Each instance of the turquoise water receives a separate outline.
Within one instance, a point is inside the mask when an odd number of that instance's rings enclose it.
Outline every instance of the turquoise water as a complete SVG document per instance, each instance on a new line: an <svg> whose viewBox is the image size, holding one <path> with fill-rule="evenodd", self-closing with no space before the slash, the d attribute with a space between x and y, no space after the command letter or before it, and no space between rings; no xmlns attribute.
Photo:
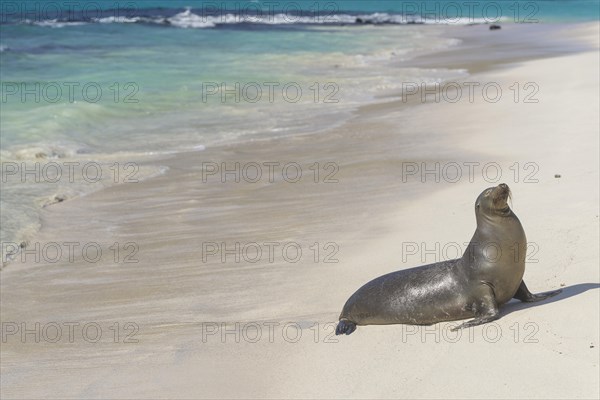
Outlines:
<svg viewBox="0 0 600 400"><path fill-rule="evenodd" d="M30 16L37 11L42 17L53 18L59 8L63 12L70 10L85 10L87 17L97 16L96 11L122 8L125 16L149 15L143 11L160 9L167 10L180 10L190 7L208 14L216 10L220 13L239 13L248 15L255 12L267 15L270 11L292 13L299 12L307 15L312 12L325 16L348 13L433 14L446 17L455 16L457 9L462 16L485 17L494 18L494 11L499 8L502 15L522 22L527 17L543 22L556 21L589 21L598 19L599 8L598 0L542 0L534 1L512 0L482 0L475 2L448 0L422 0L418 1L400 0L344 0L332 1L298 0L291 1L285 0L157 0L126 1L106 0L95 1L91 0L70 1L41 0L7 1L0 11L9 19L16 17L23 17L23 11L32 11L26 16Z"/></svg>
<svg viewBox="0 0 600 400"><path fill-rule="evenodd" d="M400 89L399 80L376 69L414 52L448 45L450 41L432 38L428 43L421 43L422 34L415 29L387 29L383 27L366 27L359 37L345 27L312 27L304 29L264 30L175 29L136 24L93 24L51 28L29 25L10 26L11 33L3 36L3 44L10 49L3 53L1 78L3 82L3 157L9 157L24 153L30 143L54 148L56 155L73 155L78 152L153 151L159 143L162 149L182 150L195 146L212 144L246 135L291 129L291 125L301 123L298 117L302 112L315 117L321 114L340 112L354 104L360 104L385 90ZM320 127L314 117L303 126L295 126L294 130L313 130ZM214 92L223 85L235 94L224 96ZM277 118L264 118L274 112Z"/></svg>
<svg viewBox="0 0 600 400"><path fill-rule="evenodd" d="M368 73L393 58L409 57L416 52L449 45L398 26L414 22L432 24L488 22L544 22L598 19L599 0L518 1L306 1L56 1L3 1L0 10L0 72L2 99L2 158L10 157L33 142L54 154L71 155L78 152L111 152L123 145L122 138L127 136L127 151L153 151L142 140L152 130L162 137L161 146L176 149L203 145L269 130L281 132L298 121L297 111L322 113L337 112L352 104L362 103L385 89L394 90L394 83ZM266 98L269 88L263 84L271 81L302 88L301 101L292 108ZM222 102L219 93L211 94L215 83L234 86L239 82L241 98L237 103L235 96ZM279 119L255 118L263 123L249 128L246 115L271 114L275 108ZM255 98L259 89L265 94L255 103L246 100ZM338 103L319 101L328 94ZM312 130L316 124L299 128Z"/></svg>
<svg viewBox="0 0 600 400"><path fill-rule="evenodd" d="M468 2L344 1L42 1L0 2L0 78L1 82L0 159L3 163L0 241L18 241L37 230L39 208L58 195L62 198L89 192L112 183L108 180L92 184L83 180L49 182L46 176L25 180L21 174L7 174L6 165L42 168L52 161L97 162L107 169L113 162L136 161L155 154L197 150L223 143L242 143L246 140L319 131L343 122L357 106L399 93L403 81L416 79L435 82L465 75L464 71L397 68L396 64L417 54L456 45L458 41L438 36L440 24L586 21L599 19L597 1L477 2L479 6L469 9ZM157 173L158 169L143 171L147 176Z"/></svg>

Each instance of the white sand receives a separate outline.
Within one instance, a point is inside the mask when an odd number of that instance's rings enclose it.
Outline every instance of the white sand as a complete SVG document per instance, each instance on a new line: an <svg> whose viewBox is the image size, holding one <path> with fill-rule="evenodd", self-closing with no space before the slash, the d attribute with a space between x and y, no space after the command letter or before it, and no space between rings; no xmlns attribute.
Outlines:
<svg viewBox="0 0 600 400"><path fill-rule="evenodd" d="M507 92L498 103L460 101L454 104L444 102L405 107L384 106L363 111L352 124L320 137L302 137L239 149L227 148L186 155L165 162L172 168L168 174L130 187L119 186L49 208L39 240L118 242L134 241L139 244L139 264L84 263L11 265L2 272L2 323L99 322L105 338L95 345L77 337L74 343L22 342L11 335L2 346L2 397L7 398L452 398L594 398L600 397L599 344L600 292L598 212L599 196L599 60L598 51L530 62L470 77L469 81L496 82ZM464 332L455 343L446 323L424 328L398 325L360 327L350 336L330 336L344 301L360 285L380 274L424 263L416 254L403 260L403 243L426 243L428 248L469 241L476 224L472 206L476 197L489 183L482 179L480 169L474 182L442 183L400 182L404 162L497 162L513 192L513 207L537 253L531 255L524 278L533 293L564 287L563 294L548 301L527 305L516 302L504 306L500 321ZM219 159L242 160L294 160L307 165L332 159L340 165L339 185L237 185L224 192L223 185L199 185L199 162ZM255 242L296 240L338 243L338 264L314 263L304 257L297 265L278 261L271 264L199 263L199 247L203 241L242 240L252 238ZM241 324L239 332L253 338L252 322L262 326L262 337L255 343L218 334L203 337L202 330L212 328L212 321ZM113 343L110 324L132 322L139 326L138 343ZM514 103L509 88L514 82L538 84L537 104ZM302 327L300 341L291 343L296 331L292 326L285 341L282 327L289 321ZM527 162L535 163L537 183L524 183ZM598 24L572 35L597 37ZM508 167L519 161L519 179ZM267 321L277 324L270 341ZM428 263L444 257L439 253L426 259Z"/></svg>

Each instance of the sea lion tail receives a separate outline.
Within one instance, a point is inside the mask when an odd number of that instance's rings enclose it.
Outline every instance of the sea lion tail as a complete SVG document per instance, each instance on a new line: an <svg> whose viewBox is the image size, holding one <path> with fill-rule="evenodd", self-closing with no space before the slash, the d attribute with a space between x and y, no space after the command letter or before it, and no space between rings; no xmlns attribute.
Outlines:
<svg viewBox="0 0 600 400"><path fill-rule="evenodd" d="M356 330L356 324L353 322L346 320L340 320L336 328L336 333L334 334L339 335L344 334L348 335L352 333Z"/></svg>

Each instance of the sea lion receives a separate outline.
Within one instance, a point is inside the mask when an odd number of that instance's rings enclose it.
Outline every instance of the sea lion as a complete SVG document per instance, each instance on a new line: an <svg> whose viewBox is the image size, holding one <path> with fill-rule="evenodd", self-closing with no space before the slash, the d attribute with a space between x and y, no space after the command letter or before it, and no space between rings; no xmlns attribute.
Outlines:
<svg viewBox="0 0 600 400"><path fill-rule="evenodd" d="M510 208L507 202L511 194L509 187L504 183L484 190L475 201L477 228L466 250L461 258L394 272L379 277L365 284L351 296L343 307L336 330L336 335L353 333L357 325L405 324L426 325L447 321L475 318L456 326L454 330L480 325L499 318L499 307L513 298L526 302L540 301L558 294L561 290L532 295L523 281L527 244L525 233L519 220Z"/></svg>

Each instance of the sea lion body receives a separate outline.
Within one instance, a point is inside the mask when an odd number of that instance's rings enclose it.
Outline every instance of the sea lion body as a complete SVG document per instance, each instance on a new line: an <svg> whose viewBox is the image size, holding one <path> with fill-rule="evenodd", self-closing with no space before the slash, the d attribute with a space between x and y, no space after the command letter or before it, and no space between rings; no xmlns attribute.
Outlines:
<svg viewBox="0 0 600 400"><path fill-rule="evenodd" d="M379 277L369 282L356 291L346 303L339 319L347 319L359 325L410 324L424 325L447 320L468 318L473 315L465 305L470 301L463 294L463 289L468 282L467 276L461 272L459 259L393 272Z"/></svg>
<svg viewBox="0 0 600 400"><path fill-rule="evenodd" d="M412 324L427 325L440 322L472 318L476 318L458 327L463 328L491 321L499 317L498 308L514 297L526 301L537 301L559 293L559 291L538 295L531 294L522 280L525 269L527 241L522 225L507 203L510 191L507 185L503 184L486 190L477 198L475 205L477 222L477 228L466 250L461 258L394 272L379 277L369 282L356 291L344 304L336 334L351 334L358 325Z"/></svg>

